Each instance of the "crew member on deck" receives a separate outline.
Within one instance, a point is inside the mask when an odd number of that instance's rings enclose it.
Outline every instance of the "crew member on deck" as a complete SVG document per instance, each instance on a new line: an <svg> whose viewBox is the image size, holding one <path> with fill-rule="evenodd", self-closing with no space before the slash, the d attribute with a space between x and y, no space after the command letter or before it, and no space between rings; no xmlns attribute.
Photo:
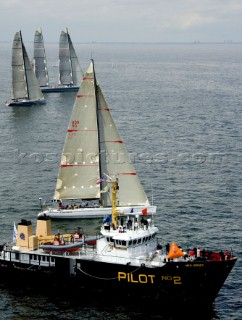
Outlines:
<svg viewBox="0 0 242 320"><path fill-rule="evenodd" d="M60 244L58 236L55 236L53 243L55 245L59 245Z"/></svg>
<svg viewBox="0 0 242 320"><path fill-rule="evenodd" d="M80 239L82 238L82 234L79 226L75 232L74 239L75 243L76 242Z"/></svg>
<svg viewBox="0 0 242 320"><path fill-rule="evenodd" d="M60 210L64 207L62 207L62 202L60 200L58 203L58 208L56 209Z"/></svg>

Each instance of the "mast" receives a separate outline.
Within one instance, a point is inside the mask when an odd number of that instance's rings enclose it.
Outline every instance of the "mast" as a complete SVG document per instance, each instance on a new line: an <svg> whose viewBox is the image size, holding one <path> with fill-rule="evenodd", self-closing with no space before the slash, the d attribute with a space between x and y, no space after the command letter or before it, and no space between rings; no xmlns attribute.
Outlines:
<svg viewBox="0 0 242 320"><path fill-rule="evenodd" d="M70 85L73 84L74 84L73 81L73 67L71 54L70 41L71 41L70 38L69 33L67 28L66 27L67 33L68 44L69 52L70 68L70 73L71 71L70 78Z"/></svg>
<svg viewBox="0 0 242 320"><path fill-rule="evenodd" d="M71 41L69 33L67 27L66 29L67 36L68 48L69 53L70 69L70 85L73 84L73 69L71 56L71 52L70 43Z"/></svg>
<svg viewBox="0 0 242 320"><path fill-rule="evenodd" d="M98 95L97 84L95 72L94 60L91 57L91 61L93 65L94 84L94 88L96 104L96 108L97 122L97 128L98 148L98 153L99 160L98 162L99 168L100 180L101 178L102 173L101 170L101 162L100 137L100 131L99 114L99 106ZM100 192L100 205L103 205L102 200L102 193ZM103 183L101 180L100 185L100 191L103 189Z"/></svg>
<svg viewBox="0 0 242 320"><path fill-rule="evenodd" d="M21 30L20 33L21 47L23 59L23 64L25 76L26 87L27 89L27 93L28 99L30 95L29 94L29 89L27 75L26 71L25 56L25 50L22 38Z"/></svg>

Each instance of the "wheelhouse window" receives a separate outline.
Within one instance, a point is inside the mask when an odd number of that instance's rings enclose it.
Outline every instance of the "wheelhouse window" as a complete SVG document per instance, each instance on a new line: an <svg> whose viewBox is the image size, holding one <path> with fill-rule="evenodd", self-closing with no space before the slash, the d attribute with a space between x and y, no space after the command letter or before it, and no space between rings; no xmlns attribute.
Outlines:
<svg viewBox="0 0 242 320"><path fill-rule="evenodd" d="M115 240L115 246L119 246L126 247L127 246L127 242L124 240Z"/></svg>
<svg viewBox="0 0 242 320"><path fill-rule="evenodd" d="M113 244L114 241L112 237L106 237L107 242L112 242Z"/></svg>

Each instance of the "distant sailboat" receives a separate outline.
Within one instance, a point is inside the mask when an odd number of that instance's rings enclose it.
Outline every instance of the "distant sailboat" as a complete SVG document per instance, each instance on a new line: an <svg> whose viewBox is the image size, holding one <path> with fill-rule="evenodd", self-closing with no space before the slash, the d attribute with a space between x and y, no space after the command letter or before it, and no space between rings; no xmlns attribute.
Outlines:
<svg viewBox="0 0 242 320"><path fill-rule="evenodd" d="M31 65L27 52L23 43L21 31L16 33L14 39L12 49L12 83L13 97L11 101L6 103L7 106L28 106L38 104L45 104L46 102L40 88L38 81L34 72Z"/></svg>
<svg viewBox="0 0 242 320"><path fill-rule="evenodd" d="M119 134L101 89L96 79L94 68L94 63L92 62L84 77L79 90L77 94L69 124L61 160L54 197L54 200L63 204L58 208L51 208L39 213L40 216L46 214L52 218L95 218L105 216L111 213L112 201L112 191L108 186L108 179L118 178L119 184L119 189L118 210L135 215L136 213L151 214L156 212L156 207L150 204L134 168L129 158L128 153L122 140ZM62 202L67 200L81 201L82 205L67 208ZM98 201L95 205L91 205L89 200ZM86 205L87 200L90 203ZM82 204L83 200L86 204Z"/></svg>
<svg viewBox="0 0 242 320"><path fill-rule="evenodd" d="M59 43L59 84L56 86L45 87L41 88L42 92L55 92L74 91L78 91L83 75L75 50L72 42L67 27L61 33Z"/></svg>
<svg viewBox="0 0 242 320"><path fill-rule="evenodd" d="M40 28L35 31L34 42L34 54L33 65L36 76L39 82L39 83L41 90L46 87L47 89L49 86L49 78L47 66L46 51L45 53L44 41L42 31Z"/></svg>

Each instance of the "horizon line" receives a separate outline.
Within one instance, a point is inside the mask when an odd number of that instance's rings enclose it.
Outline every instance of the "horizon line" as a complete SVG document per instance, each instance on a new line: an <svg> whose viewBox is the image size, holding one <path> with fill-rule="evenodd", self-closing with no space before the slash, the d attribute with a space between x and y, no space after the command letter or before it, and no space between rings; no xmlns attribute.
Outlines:
<svg viewBox="0 0 242 320"><path fill-rule="evenodd" d="M223 41L205 41L205 42L197 40L193 40L195 41L90 41L74 42L72 43L79 44L198 44L242 44L242 40L240 41L225 40ZM59 44L59 41L45 41L45 44ZM5 40L0 41L0 43L12 43L12 40ZM32 40L31 41L27 41L25 42L33 43L34 41Z"/></svg>

